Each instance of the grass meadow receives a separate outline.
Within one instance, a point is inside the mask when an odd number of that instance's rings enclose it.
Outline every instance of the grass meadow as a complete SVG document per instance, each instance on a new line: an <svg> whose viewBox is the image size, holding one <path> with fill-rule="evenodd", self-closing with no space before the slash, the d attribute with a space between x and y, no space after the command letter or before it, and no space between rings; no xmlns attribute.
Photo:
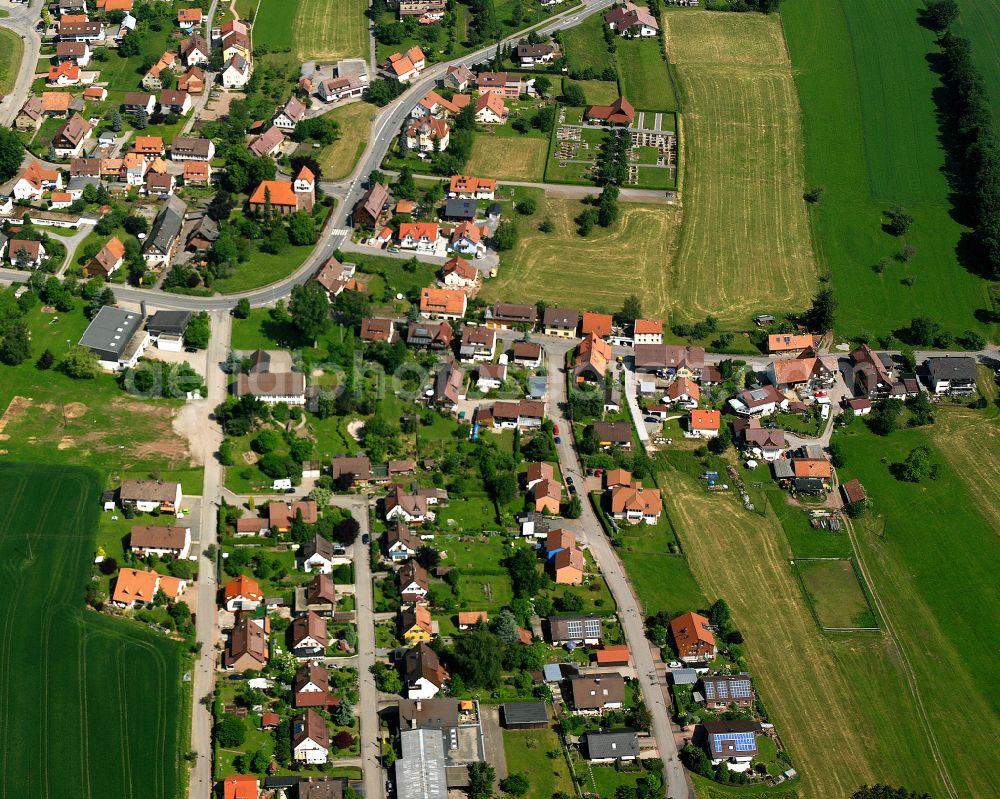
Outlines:
<svg viewBox="0 0 1000 799"><path fill-rule="evenodd" d="M574 785L566 760L561 751L561 743L555 731L550 729L517 731L503 730L503 741L508 773L522 772L529 776L530 787L525 799L549 799L559 792L570 795L574 794ZM549 757L548 753L554 751L558 753L557 757Z"/></svg>
<svg viewBox="0 0 1000 799"><path fill-rule="evenodd" d="M678 106L669 72L657 39L619 39L617 53L622 92L636 109L650 109L660 111L676 111Z"/></svg>
<svg viewBox="0 0 1000 799"><path fill-rule="evenodd" d="M6 576L0 589L3 624L0 639L4 668L0 686L0 745L4 766L0 775L3 794L28 798L60 795L177 798L182 786L181 758L187 727L182 718L189 704L181 689L182 660L179 645L138 625L84 611L81 598L93 555L101 477L94 471L80 468L0 463L0 495L5 511L0 521L0 556Z"/></svg>
<svg viewBox="0 0 1000 799"><path fill-rule="evenodd" d="M795 0L781 10L802 110L806 147L805 184L824 187L823 199L810 212L817 257L830 276L839 300L838 329L846 335L864 330L878 335L899 328L918 315L933 317L955 333L971 328L989 332L976 321L975 311L988 307L987 284L960 264L955 253L965 229L952 219L942 167L945 157L939 143L932 93L940 86L926 59L935 49L930 33L915 22L920 0L860 4L835 0ZM916 220L904 238L896 238L882 231L882 213L897 203L903 204ZM909 263L894 261L880 274L873 269L882 257L894 258L908 243L917 249ZM996 8L984 6L980 13L997 18Z"/></svg>
<svg viewBox="0 0 1000 799"><path fill-rule="evenodd" d="M702 319L710 313L724 325L744 326L754 313L805 308L815 289L818 274L811 243L807 213L802 198L804 159L799 104L777 17L676 9L663 13L667 50L680 88L683 117L682 148L684 215L676 254L667 276L671 289L670 316L685 320Z"/></svg>
<svg viewBox="0 0 1000 799"><path fill-rule="evenodd" d="M253 30L255 44L265 46L272 51L285 51L292 50L296 43L294 34L295 22L304 0L260 0L254 19ZM338 0L342 5L346 0Z"/></svg>
<svg viewBox="0 0 1000 799"><path fill-rule="evenodd" d="M796 566L821 626L825 628L847 628L876 626L870 607L856 575L851 561L847 559L832 560L796 560Z"/></svg>
<svg viewBox="0 0 1000 799"><path fill-rule="evenodd" d="M23 55L24 44L19 35L3 27L0 31L0 93L7 94L13 89L20 68Z"/></svg>
<svg viewBox="0 0 1000 799"><path fill-rule="evenodd" d="M323 148L317 157L324 180L340 180L350 175L361 156L367 143L369 129L377 108L370 103L356 102L333 110L326 115L340 124L340 137L332 144ZM310 146L302 144L300 151L309 155L313 152Z"/></svg>
<svg viewBox="0 0 1000 799"><path fill-rule="evenodd" d="M613 58L608 51L603 35L603 18L601 14L592 14L579 24L571 28L561 31L560 36L570 71L581 71L589 67L599 75L607 66L614 66Z"/></svg>
<svg viewBox="0 0 1000 799"><path fill-rule="evenodd" d="M1000 637L1000 597L996 590L996 563L1000 562L1000 540L997 536L1000 448L993 446L1000 437L997 417L961 409L941 408L935 426L901 430L885 438L872 435L858 422L842 435L848 461L843 477L859 477L872 503L872 509L855 527L859 551L881 610L912 668L942 759L958 796L984 796L1000 794L1000 777L994 771L975 768L1000 733L1000 679L995 668L995 643ZM938 479L915 483L898 481L890 471L914 446L929 445L942 468ZM955 713L954 697L961 697L961 712Z"/></svg>
<svg viewBox="0 0 1000 799"><path fill-rule="evenodd" d="M325 62L346 58L363 58L367 61L369 54L369 21L365 14L369 4L364 0L300 0L292 28L295 55L298 60L318 59Z"/></svg>
<svg viewBox="0 0 1000 799"><path fill-rule="evenodd" d="M1000 71L995 67L1000 60L1000 11L994 2L983 3L976 0L959 0L961 12L956 30L958 34L966 37L971 41L973 58L983 75L990 94L995 118L1000 116Z"/></svg>
<svg viewBox="0 0 1000 799"><path fill-rule="evenodd" d="M734 496L709 494L695 479L680 471L668 471L660 477L666 506L675 524L694 575L709 602L723 596L732 607L735 622L746 638L747 658L758 689L801 777L801 796L843 798L864 783L885 782L944 796L943 787L934 766L931 747L898 664L898 650L883 636L863 635L831 636L820 631L790 562L793 556L779 521L769 509L762 515L745 511Z"/></svg>

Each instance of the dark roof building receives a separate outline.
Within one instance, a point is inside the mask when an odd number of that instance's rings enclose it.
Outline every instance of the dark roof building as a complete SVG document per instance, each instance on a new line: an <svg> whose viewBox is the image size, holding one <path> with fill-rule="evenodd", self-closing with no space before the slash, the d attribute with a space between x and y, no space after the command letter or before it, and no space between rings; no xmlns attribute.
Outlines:
<svg viewBox="0 0 1000 799"><path fill-rule="evenodd" d="M635 731L628 728L603 732L588 731L585 735L585 747L587 754L587 759L592 762L609 762L617 760L635 760L639 755L639 748L638 739Z"/></svg>
<svg viewBox="0 0 1000 799"><path fill-rule="evenodd" d="M146 328L150 335L157 337L162 335L171 336L183 336L190 322L192 315L190 311L168 311L160 310L153 314L147 322Z"/></svg>
<svg viewBox="0 0 1000 799"><path fill-rule="evenodd" d="M509 729L532 729L547 728L549 722L546 702L538 701L536 702L510 702L502 705L503 718L504 726Z"/></svg>

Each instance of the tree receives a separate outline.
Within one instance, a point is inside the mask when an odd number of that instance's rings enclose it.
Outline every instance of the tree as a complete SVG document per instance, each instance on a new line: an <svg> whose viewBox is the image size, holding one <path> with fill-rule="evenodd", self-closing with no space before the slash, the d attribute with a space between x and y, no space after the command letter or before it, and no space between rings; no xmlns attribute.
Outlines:
<svg viewBox="0 0 1000 799"><path fill-rule="evenodd" d="M428 545L424 545L419 548L416 553L416 559L425 569L432 570L440 563L441 559L439 551L435 548Z"/></svg>
<svg viewBox="0 0 1000 799"><path fill-rule="evenodd" d="M139 130L142 130L148 127L149 123L149 113L144 109L139 109L133 113L132 123L134 127Z"/></svg>
<svg viewBox="0 0 1000 799"><path fill-rule="evenodd" d="M393 187L393 193L399 198L415 200L417 192L412 170L409 166L403 166L400 171L396 182Z"/></svg>
<svg viewBox="0 0 1000 799"><path fill-rule="evenodd" d="M22 364L31 357L30 336L27 326L21 321L8 322L2 331L2 341L0 341L0 361L7 365L14 366Z"/></svg>
<svg viewBox="0 0 1000 799"><path fill-rule="evenodd" d="M207 312L198 312L193 315L185 332L184 337L186 345L203 349L207 347L209 339L209 318Z"/></svg>
<svg viewBox="0 0 1000 799"><path fill-rule="evenodd" d="M119 44L118 49L119 55L123 58L129 58L140 54L141 46L139 39L139 35L135 29L128 31Z"/></svg>
<svg viewBox="0 0 1000 799"><path fill-rule="evenodd" d="M60 365L61 370L68 376L75 379L93 379L99 374L100 368L97 356L85 347L77 346L69 350Z"/></svg>
<svg viewBox="0 0 1000 799"><path fill-rule="evenodd" d="M245 722L236 715L227 713L222 716L215 728L215 740L221 747L232 749L242 746L246 739L247 731Z"/></svg>
<svg viewBox="0 0 1000 799"><path fill-rule="evenodd" d="M886 217L888 221L886 227L891 234L898 237L904 235L910 228L914 220L912 215L908 214L902 206L898 205L885 212Z"/></svg>
<svg viewBox="0 0 1000 799"><path fill-rule="evenodd" d="M380 692L394 694L398 694L402 692L403 686L401 678L397 670L385 663L381 662L376 662L372 668L372 672L375 680L376 686Z"/></svg>
<svg viewBox="0 0 1000 799"><path fill-rule="evenodd" d="M620 311L614 315L614 320L616 324L623 326L642 318L642 307L640 298L634 294L626 297Z"/></svg>
<svg viewBox="0 0 1000 799"><path fill-rule="evenodd" d="M876 404L869 415L868 423L871 430L877 434L885 436L896 430L903 403L897 399L887 399Z"/></svg>
<svg viewBox="0 0 1000 799"><path fill-rule="evenodd" d="M477 762L469 765L469 784L468 789L469 799L491 799L493 792L493 786L496 776L494 766L484 762Z"/></svg>
<svg viewBox="0 0 1000 799"><path fill-rule="evenodd" d="M515 796L524 796L530 788L530 784L527 776L521 772L510 774L505 778L500 780L499 785L500 789L505 793Z"/></svg>
<svg viewBox="0 0 1000 799"><path fill-rule="evenodd" d="M329 300L327 292L317 283L313 281L293 287L289 307L293 323L307 341L315 341L325 332L329 324Z"/></svg>
<svg viewBox="0 0 1000 799"><path fill-rule="evenodd" d="M820 202L824 194L825 190L823 186L814 186L807 190L804 195L805 201L811 204L816 204Z"/></svg>
<svg viewBox="0 0 1000 799"><path fill-rule="evenodd" d="M960 11L956 0L925 0L925 5L920 14L920 22L934 31L945 31L958 18Z"/></svg>
<svg viewBox="0 0 1000 799"><path fill-rule="evenodd" d="M846 453L845 449L842 443L838 438L830 441L829 447L830 451L830 460L832 465L836 468L841 468L845 466L847 462Z"/></svg>
<svg viewBox="0 0 1000 799"><path fill-rule="evenodd" d="M508 646L518 643L519 639L518 624L514 615L509 609L504 608L496 618L493 623L493 633L501 643Z"/></svg>
<svg viewBox="0 0 1000 799"><path fill-rule="evenodd" d="M570 81L564 81L563 92L563 99L566 105L580 107L586 105L586 97L582 86L578 83Z"/></svg>
<svg viewBox="0 0 1000 799"><path fill-rule="evenodd" d="M214 196L211 202L206 210L206 214L214 221L224 221L228 219L235 207L235 203L230 192L223 190L219 190Z"/></svg>
<svg viewBox="0 0 1000 799"><path fill-rule="evenodd" d="M492 688L500 684L501 676L500 645L495 636L485 625L478 624L465 633L456 637L452 653L455 672L460 675L468 688Z"/></svg>
<svg viewBox="0 0 1000 799"><path fill-rule="evenodd" d="M498 225L493 237L494 248L499 252L506 251L513 249L518 240L518 234L516 226L512 220L504 220Z"/></svg>
<svg viewBox="0 0 1000 799"><path fill-rule="evenodd" d="M806 316L809 326L816 331L824 332L833 328L836 310L838 303L832 289L827 287L820 290L814 298L812 305Z"/></svg>
<svg viewBox="0 0 1000 799"><path fill-rule="evenodd" d="M537 559L531 549L524 547L518 547L503 563L511 577L515 597L533 598L545 585L546 579L543 573L537 570Z"/></svg>
<svg viewBox="0 0 1000 799"><path fill-rule="evenodd" d="M297 246L310 245L315 244L318 238L318 235L315 222L312 216L304 211L295 211L287 217L289 238L292 244Z"/></svg>
<svg viewBox="0 0 1000 799"><path fill-rule="evenodd" d="M249 317L251 308L249 300L246 298L241 298L234 307L233 314L236 319L245 319Z"/></svg>
<svg viewBox="0 0 1000 799"><path fill-rule="evenodd" d="M924 317L918 317L912 319L908 329L900 335L905 337L909 343L920 346L930 346L934 344L935 338L939 335L941 328L940 324L930 318Z"/></svg>
<svg viewBox="0 0 1000 799"><path fill-rule="evenodd" d="M921 391L916 396L909 398L905 401L905 405L910 414L908 422L909 426L924 426L934 423L934 408L929 399L927 393Z"/></svg>
<svg viewBox="0 0 1000 799"><path fill-rule="evenodd" d="M582 503L578 494L573 494L568 503L564 513L565 518L572 519L576 519L582 517Z"/></svg>
<svg viewBox="0 0 1000 799"><path fill-rule="evenodd" d="M555 227L554 223L550 217L546 217L539 226L539 230L544 233L550 233L554 231Z"/></svg>
<svg viewBox="0 0 1000 799"><path fill-rule="evenodd" d="M515 204L515 209L519 214L527 216L533 215L537 210L537 201L532 197L526 197L526 198Z"/></svg>
<svg viewBox="0 0 1000 799"><path fill-rule="evenodd" d="M933 466L930 449L926 446L918 446L910 451L898 469L898 474L901 479L910 482L920 482L931 475Z"/></svg>
<svg viewBox="0 0 1000 799"><path fill-rule="evenodd" d="M357 539L360 532L360 526L357 520L352 517L348 517L340 521L333 529L332 533L334 540L345 546L350 546L354 544Z"/></svg>
<svg viewBox="0 0 1000 799"><path fill-rule="evenodd" d="M49 370L53 365L55 360L53 355L50 350L46 349L43 352L36 362L36 367L41 370Z"/></svg>

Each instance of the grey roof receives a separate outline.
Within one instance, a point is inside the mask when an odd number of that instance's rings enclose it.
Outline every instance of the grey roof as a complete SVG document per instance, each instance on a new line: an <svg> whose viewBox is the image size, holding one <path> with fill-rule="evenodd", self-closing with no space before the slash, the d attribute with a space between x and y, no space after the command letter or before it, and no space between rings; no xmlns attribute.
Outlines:
<svg viewBox="0 0 1000 799"><path fill-rule="evenodd" d="M927 359L926 363L931 377L935 380L952 380L975 381L977 374L975 357L933 357Z"/></svg>
<svg viewBox="0 0 1000 799"><path fill-rule="evenodd" d="M772 466L775 478L780 479L790 479L794 477L794 468L791 460L777 460L772 462Z"/></svg>
<svg viewBox="0 0 1000 799"><path fill-rule="evenodd" d="M639 746L635 730L625 728L606 732L586 732L586 741L588 758L592 760L604 759L631 758L639 757Z"/></svg>
<svg viewBox="0 0 1000 799"><path fill-rule="evenodd" d="M543 327L550 327L570 328L575 329L579 321L579 312L571 309L546 308L543 317Z"/></svg>
<svg viewBox="0 0 1000 799"><path fill-rule="evenodd" d="M448 793L443 738L441 730L423 729L401 731L400 738L402 757L395 762L395 786L397 799L446 799Z"/></svg>
<svg viewBox="0 0 1000 799"><path fill-rule="evenodd" d="M147 331L152 335L183 335L191 319L192 313L188 311L161 311L154 313L147 323Z"/></svg>
<svg viewBox="0 0 1000 799"><path fill-rule="evenodd" d="M513 702L502 704L505 726L528 724L548 724L548 716L546 704L542 700L532 702ZM556 664L545 664L547 666Z"/></svg>
<svg viewBox="0 0 1000 799"><path fill-rule="evenodd" d="M186 209L185 203L177 197L171 197L157 217L144 249L148 251L154 248L165 254L169 253L174 242L182 229L184 216Z"/></svg>
<svg viewBox="0 0 1000 799"><path fill-rule="evenodd" d="M694 685L698 680L698 675L696 669L675 669L670 672L673 684L678 685Z"/></svg>
<svg viewBox="0 0 1000 799"><path fill-rule="evenodd" d="M420 700L412 699L399 699L397 705L400 730L419 729L437 729L441 730L453 728L458 726L459 707L458 700L453 698L433 698Z"/></svg>
<svg viewBox="0 0 1000 799"><path fill-rule="evenodd" d="M562 678L562 672L559 664L548 663L543 665L543 675L545 682L559 682Z"/></svg>
<svg viewBox="0 0 1000 799"><path fill-rule="evenodd" d="M476 215L476 201L469 199L451 199L446 202L444 216L448 218L467 219L474 219Z"/></svg>
<svg viewBox="0 0 1000 799"><path fill-rule="evenodd" d="M126 311L110 306L103 306L85 331L79 341L79 345L88 348L102 360L112 361L120 358L137 332L142 328L143 316L140 312Z"/></svg>

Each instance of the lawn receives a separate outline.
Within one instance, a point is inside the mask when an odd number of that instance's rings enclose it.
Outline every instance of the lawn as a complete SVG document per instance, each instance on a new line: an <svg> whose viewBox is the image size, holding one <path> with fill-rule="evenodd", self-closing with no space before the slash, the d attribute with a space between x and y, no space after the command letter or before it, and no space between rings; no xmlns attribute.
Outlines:
<svg viewBox="0 0 1000 799"><path fill-rule="evenodd" d="M825 629L840 629L877 626L877 620L872 612L854 569L852 561L848 559L832 560L797 560L795 564L810 602L813 607L820 625Z"/></svg>
<svg viewBox="0 0 1000 799"><path fill-rule="evenodd" d="M73 380L55 368L44 372L34 367L34 360L46 349L50 350L58 363L71 346L75 346L88 323L81 310L49 315L36 308L26 315L32 342L32 359L17 367L0 365L0 416L16 396L31 400L10 413L6 427L0 433L0 451L7 460L42 460L56 464L91 466L104 474L110 488L125 471L140 469L145 473L174 470L192 484L200 484L201 470L191 463L188 442L177 435L172 426L174 416L181 403L175 400L146 399L125 394L112 375L102 374L92 380Z"/></svg>
<svg viewBox="0 0 1000 799"><path fill-rule="evenodd" d="M619 95L618 86L617 82L613 81L597 80L583 80L576 81L583 89L587 102L592 105L609 105L615 101Z"/></svg>
<svg viewBox="0 0 1000 799"><path fill-rule="evenodd" d="M469 174L489 176L503 180L513 180L539 182L543 180L549 145L547 136L533 135L525 135L516 137L491 135L487 133L478 133L475 137L470 158L465 168Z"/></svg>
<svg viewBox="0 0 1000 799"><path fill-rule="evenodd" d="M661 111L675 111L678 107L670 75L658 39L638 39L619 39L617 53L623 95L638 109L651 109Z"/></svg>
<svg viewBox="0 0 1000 799"><path fill-rule="evenodd" d="M20 36L7 28L0 28L0 79L0 93L5 94L9 93L13 88L20 70L24 47L24 43Z"/></svg>
<svg viewBox="0 0 1000 799"><path fill-rule="evenodd" d="M679 471L671 471L661 480L666 502L695 576L709 601L723 596L732 608L734 621L745 637L748 665L768 712L802 777L802 796L847 796L860 785L879 781L945 796L932 756L932 750L909 688L899 668L899 653L889 639L878 636L827 636L819 630L789 561L793 558L775 517L745 511L734 495L709 494L693 478Z"/></svg>
<svg viewBox="0 0 1000 799"><path fill-rule="evenodd" d="M224 294L243 292L276 282L296 271L315 249L315 245L288 246L279 255L273 255L260 250L256 241L251 246L248 260L237 265L232 275L215 281L212 285L212 291Z"/></svg>
<svg viewBox="0 0 1000 799"><path fill-rule="evenodd" d="M579 236L574 219L586 208L581 201L538 197L538 212L532 216L515 218L521 235L513 251L503 254L498 278L487 283L479 297L490 302L497 299L533 303L538 300L586 309L617 309L627 295L636 294L641 298L645 312L655 318L665 317L670 298L676 287L671 284L667 268L673 254L679 211L667 205L621 204L619 221L610 229L596 227L587 237ZM589 278L581 279L580 264L593 264L596 253L600 256L599 264L588 268ZM553 233L543 233L537 228L548 217L555 224Z"/></svg>
<svg viewBox="0 0 1000 799"><path fill-rule="evenodd" d="M324 180L339 180L348 177L353 171L365 148L371 122L377 110L371 103L357 102L335 109L326 115L340 124L340 137L331 145L324 147L317 156Z"/></svg>
<svg viewBox="0 0 1000 799"><path fill-rule="evenodd" d="M783 9L782 17L801 103L806 146L805 183L825 186L824 198L810 212L817 255L824 271L829 271L839 301L838 330L845 334L866 330L881 335L920 315L932 317L954 332L972 328L986 331L973 314L989 306L986 283L959 264L955 250L965 229L953 220L941 168L945 158L940 146L932 94L940 86L926 59L934 49L931 34L915 22L920 0L860 5L840 0L799 0ZM882 231L882 212L896 203L905 204L915 221L904 242ZM907 264L893 262L883 273L872 270L881 258L896 255L906 243L916 247L916 254ZM982 13L996 18L996 9L984 7ZM912 287L902 283L906 277L915 278ZM981 47L976 57L990 57ZM995 74L991 60L987 74Z"/></svg>
<svg viewBox="0 0 1000 799"><path fill-rule="evenodd" d="M849 535L843 531L838 533L810 526L808 512L790 503L788 492L780 489L771 482L766 489L766 498L771 510L775 513L784 531L793 555L799 558L849 558L854 554Z"/></svg>
<svg viewBox="0 0 1000 799"><path fill-rule="evenodd" d="M551 799L557 792L574 796L574 786L558 735L552 729L519 731L503 730L504 752L509 773L524 773L529 777L530 788L524 799ZM557 755L550 758L550 753Z"/></svg>
<svg viewBox="0 0 1000 799"><path fill-rule="evenodd" d="M1000 679L995 668L995 642L1000 636L1000 595L996 590L996 567L1000 554L996 523L998 502L995 486L1000 472L1000 448L979 448L976 438L997 440L998 421L985 415L943 407L939 412L941 428L905 429L886 437L875 437L856 422L842 438L849 462L841 471L843 478L858 477L872 501L872 511L855 527L860 557L888 630L897 637L912 669L944 763L959 795L981 796L1000 794L1000 778L996 773L977 771L972 764L981 762L989 740L1000 734ZM902 460L913 447L930 445L934 459L942 465L938 479L915 484L895 479L890 466ZM962 714L950 713L949 697L962 696ZM987 479L993 488L977 486L979 479ZM967 471L976 456L985 460ZM965 435L948 434L963 425ZM957 448L953 456L942 454L950 447Z"/></svg>
<svg viewBox="0 0 1000 799"><path fill-rule="evenodd" d="M303 61L313 59L330 62L346 58L364 58L367 62L369 55L369 21L365 13L368 7L367 0L299 0L292 28L296 59Z"/></svg>
<svg viewBox="0 0 1000 799"><path fill-rule="evenodd" d="M89 469L11 463L0 465L0 500L6 510L0 523L0 556L10 572L0 591L4 622L4 676L0 684L3 712L0 734L5 763L1 778L5 794L27 797L47 797L56 786L72 782L82 794L96 796L146 796L175 799L183 785L181 753L187 750L187 713L191 703L181 686L182 657L179 645L141 625L83 611L82 594L93 555L101 476Z"/></svg>
<svg viewBox="0 0 1000 799"><path fill-rule="evenodd" d="M685 111L682 144L684 217L675 258L666 277L671 287L670 313L680 320L699 320L711 313L724 325L743 327L754 313L805 308L815 288L817 275L806 210L802 197L804 177L800 108L777 17L676 9L663 14L667 46L679 85ZM745 58L747 51L755 54L752 63Z"/></svg>
<svg viewBox="0 0 1000 799"><path fill-rule="evenodd" d="M599 12L589 16L579 24L560 33L563 48L571 72L580 72L588 68L600 75L607 66L614 66L613 56L608 52L603 33L603 16Z"/></svg>

